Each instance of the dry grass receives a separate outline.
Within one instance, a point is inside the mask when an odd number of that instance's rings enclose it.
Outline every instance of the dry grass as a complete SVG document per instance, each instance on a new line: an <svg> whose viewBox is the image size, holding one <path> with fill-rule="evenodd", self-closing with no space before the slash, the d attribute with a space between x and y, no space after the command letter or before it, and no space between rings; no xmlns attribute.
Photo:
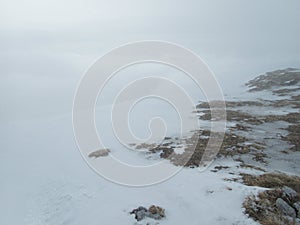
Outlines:
<svg viewBox="0 0 300 225"><path fill-rule="evenodd" d="M276 190L269 190L259 193L258 196L250 195L252 196L247 197L243 204L243 206L245 209L245 213L247 214L253 219L263 225L283 225L281 224L290 225L295 225L295 221L290 221L280 213L276 207L276 199L281 197L282 193L283 192L279 189L274 189Z"/></svg>
<svg viewBox="0 0 300 225"><path fill-rule="evenodd" d="M252 165L243 163L239 166L242 168L248 168L260 171L265 172L267 171L265 170L264 169L257 166Z"/></svg>
<svg viewBox="0 0 300 225"><path fill-rule="evenodd" d="M293 124L295 125L291 125L285 130L289 131L289 134L285 137L283 137L283 140L287 141L294 146L290 149L294 151L300 151L300 140L299 136L300 132L300 124Z"/></svg>
<svg viewBox="0 0 300 225"><path fill-rule="evenodd" d="M178 140L171 138L167 138L168 142L160 144L148 144L144 143L139 145L135 145L135 149L148 149L149 154L154 153L159 153L160 157L166 159L170 160L175 166L197 167L199 166L207 146L209 138L200 138L204 136L209 137L213 139L216 138L217 139L222 137L222 133L213 132L212 134L209 130L199 130L194 132L194 133L191 137L181 140L179 144L184 143L185 146L183 154L176 154L174 149L177 144ZM249 139L240 135L238 135L233 132L226 132L221 146L218 152L214 153L219 157L235 157L235 158L235 160L239 160L236 157L242 155L247 154L253 155L253 159L259 162L266 163L265 159L266 155L262 152L265 147L262 143L245 144L245 142L249 142ZM212 158L216 156L213 153ZM214 148L217 150L219 148Z"/></svg>
<svg viewBox="0 0 300 225"><path fill-rule="evenodd" d="M245 213L249 215L253 219L263 225L283 225L281 224L290 225L296 225L295 221L291 221L282 215L279 211L276 206L276 200L282 196L282 191L280 188L287 186L295 190L300 194L300 178L296 176L289 176L285 174L270 173L257 176L246 174L241 174L245 184L251 186L257 186L269 188L275 188L260 193L256 196L252 195L246 198L242 206L245 208ZM300 198L300 195L298 195L297 202Z"/></svg>
<svg viewBox="0 0 300 225"><path fill-rule="evenodd" d="M294 176L289 176L285 174L275 173L268 173L259 176L255 176L248 174L241 174L244 183L249 186L257 186L269 188L280 188L284 186L287 186L295 190L299 193L300 193L300 177Z"/></svg>

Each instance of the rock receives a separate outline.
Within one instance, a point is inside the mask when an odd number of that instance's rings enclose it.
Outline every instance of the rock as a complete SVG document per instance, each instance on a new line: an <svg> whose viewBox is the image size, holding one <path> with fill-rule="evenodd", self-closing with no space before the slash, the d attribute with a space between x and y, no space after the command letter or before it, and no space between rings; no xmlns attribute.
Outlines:
<svg viewBox="0 0 300 225"><path fill-rule="evenodd" d="M148 210L144 207L141 206L139 207L138 208L131 211L130 214L135 214L135 219L138 221L140 221L146 217L147 213Z"/></svg>
<svg viewBox="0 0 300 225"><path fill-rule="evenodd" d="M153 214L156 214L157 212L158 211L156 206L153 205L149 207L149 212Z"/></svg>
<svg viewBox="0 0 300 225"><path fill-rule="evenodd" d="M300 225L300 219L297 219L296 217L296 219L289 216L284 216L283 218L288 221L284 221L289 223L287 224Z"/></svg>
<svg viewBox="0 0 300 225"><path fill-rule="evenodd" d="M283 214L291 217L294 218L296 217L296 213L294 208L290 206L290 205L281 198L278 198L276 201L276 206Z"/></svg>
<svg viewBox="0 0 300 225"><path fill-rule="evenodd" d="M109 149L102 149L95 151L91 153L88 155L90 158L94 157L96 158L101 157L108 156L108 155L110 151Z"/></svg>
<svg viewBox="0 0 300 225"><path fill-rule="evenodd" d="M290 188L286 186L285 185L282 189L282 197L287 200L292 202L293 201L297 198L298 194L296 191L291 188Z"/></svg>
<svg viewBox="0 0 300 225"><path fill-rule="evenodd" d="M299 218L300 220L300 202L297 202L293 204L293 207L296 209L297 213L297 218Z"/></svg>
<svg viewBox="0 0 300 225"><path fill-rule="evenodd" d="M159 220L165 217L165 209L162 208L158 206L153 205L148 208L150 209L146 209L146 208L141 206L136 209L133 210L129 213L135 215L135 219L138 221L140 221L146 218L146 217L151 218L157 220Z"/></svg>
<svg viewBox="0 0 300 225"><path fill-rule="evenodd" d="M137 221L141 221L143 219L147 216L147 212L145 211L137 211L135 218Z"/></svg>
<svg viewBox="0 0 300 225"><path fill-rule="evenodd" d="M163 219L161 218L165 217L165 209L162 208L158 206L153 205L151 206L150 206L148 210L150 214L150 217L156 219Z"/></svg>

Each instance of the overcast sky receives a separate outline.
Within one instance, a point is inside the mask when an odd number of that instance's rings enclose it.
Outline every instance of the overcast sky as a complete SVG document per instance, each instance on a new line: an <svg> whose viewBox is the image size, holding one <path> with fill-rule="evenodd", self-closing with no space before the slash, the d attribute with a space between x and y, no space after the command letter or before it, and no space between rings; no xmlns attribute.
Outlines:
<svg viewBox="0 0 300 225"><path fill-rule="evenodd" d="M280 68L293 67L300 67L300 0L283 1L279 0L217 0L166 1L158 0L145 1L137 0L133 1L73 0L0 0L0 81L1 119L22 119L51 114L70 113L73 97L77 85L82 75L95 60L113 48L128 42L151 39L168 41L180 44L192 50L202 57L215 73L225 93L230 90L230 83L240 84L251 78L264 72Z"/></svg>

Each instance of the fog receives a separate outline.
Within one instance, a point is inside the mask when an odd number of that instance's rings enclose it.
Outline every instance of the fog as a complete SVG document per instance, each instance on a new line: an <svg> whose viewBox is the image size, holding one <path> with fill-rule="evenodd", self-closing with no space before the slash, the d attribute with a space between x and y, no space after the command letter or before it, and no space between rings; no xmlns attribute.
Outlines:
<svg viewBox="0 0 300 225"><path fill-rule="evenodd" d="M234 182L225 186L223 174L209 172L205 173L187 170L168 183L143 189L132 189L115 185L102 179L92 172L79 153L72 127L72 105L77 88L82 77L94 62L112 49L130 42L145 40L160 40L175 43L190 49L201 57L214 73L225 95L229 99L239 94L241 90L245 90L244 83L260 74L277 69L291 67L300 67L300 12L300 0L283 1L275 0L214 0L166 1L158 0L144 1L138 0L128 1L106 0L0 0L0 146L0 175L1 179L0 192L0 224L87 224L127 224L131 224L128 210L140 204L160 204L170 212L165 224L185 224L194 219L204 224L216 224L216 221L228 224L253 224L241 222L247 217L240 209L246 193L258 191ZM203 98L203 94L185 74L167 66L155 65L136 65L119 72L105 88L102 98L105 106L97 105L96 116L97 130L106 146L117 156L126 162L136 165L147 165L154 162L136 152L126 149L117 139L111 126L110 107L115 95L129 82L143 76L161 76L166 77L186 90L195 103ZM180 137L181 132L180 115L176 114L171 106L157 100L150 101L147 99L132 110L132 116L128 117L133 133L142 138L149 137L149 121L155 116L165 116L167 131L166 135ZM274 162L276 171L281 167L297 173L293 166L297 164L297 157L291 154L283 154L280 148L282 141L276 140L287 132L281 127L267 125L257 128L258 139L254 143L266 142L262 138L266 137L271 149L276 149L280 152ZM229 164L229 174L244 172L244 168L236 173L239 164ZM289 159L282 163L281 159ZM230 219L224 222L223 218Z"/></svg>
<svg viewBox="0 0 300 225"><path fill-rule="evenodd" d="M188 1L123 1L69 0L65 1L49 0L42 1L34 0L25 1L15 0L0 0L0 79L1 121L17 121L71 113L73 97L78 83L86 70L102 55L114 48L129 42L144 40L160 40L177 43L190 49L199 55L209 66L215 74L225 94L230 96L235 88L239 87L247 80L261 73L279 68L294 67L300 67L300 33L299 29L300 15L300 4L299 0L281 1L265 0L243 1L239 0L219 1L198 0Z"/></svg>

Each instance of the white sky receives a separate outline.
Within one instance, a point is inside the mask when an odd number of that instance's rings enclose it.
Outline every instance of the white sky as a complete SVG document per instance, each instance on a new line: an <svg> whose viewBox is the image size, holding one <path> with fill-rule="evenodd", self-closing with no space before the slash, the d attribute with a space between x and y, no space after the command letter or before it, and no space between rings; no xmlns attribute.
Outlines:
<svg viewBox="0 0 300 225"><path fill-rule="evenodd" d="M4 107L0 108L1 119L8 119L33 118L50 114L70 113L72 104L73 96L80 78L88 67L100 56L119 45L134 41L154 39L178 43L194 51L204 59L215 73L225 92L229 92L233 85L241 84L250 78L270 70L289 67L300 67L300 29L300 0L283 1L277 0L255 0L251 1L241 0L218 0L164 1L160 0L144 1L63 0L26 0L0 0L0 99Z"/></svg>

